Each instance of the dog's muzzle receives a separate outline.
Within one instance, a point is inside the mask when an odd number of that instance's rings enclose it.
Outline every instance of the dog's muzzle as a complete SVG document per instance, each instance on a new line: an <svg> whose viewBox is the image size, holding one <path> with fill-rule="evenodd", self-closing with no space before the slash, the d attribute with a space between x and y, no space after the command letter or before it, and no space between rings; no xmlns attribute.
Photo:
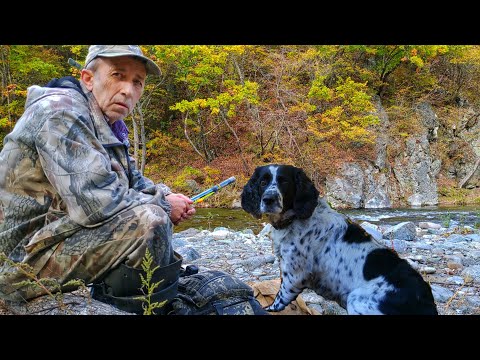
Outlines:
<svg viewBox="0 0 480 360"><path fill-rule="evenodd" d="M282 204L282 200L280 194L277 192L266 192L262 197L261 202L260 209L262 213L271 214L276 214L281 213L283 208Z"/></svg>

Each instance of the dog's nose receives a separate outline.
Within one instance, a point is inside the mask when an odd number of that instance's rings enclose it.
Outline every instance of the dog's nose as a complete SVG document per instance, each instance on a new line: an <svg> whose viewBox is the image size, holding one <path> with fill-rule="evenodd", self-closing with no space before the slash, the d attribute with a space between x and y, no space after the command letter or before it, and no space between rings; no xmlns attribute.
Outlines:
<svg viewBox="0 0 480 360"><path fill-rule="evenodd" d="M272 194L265 194L262 200L265 205L271 205L276 201L277 197L276 195Z"/></svg>

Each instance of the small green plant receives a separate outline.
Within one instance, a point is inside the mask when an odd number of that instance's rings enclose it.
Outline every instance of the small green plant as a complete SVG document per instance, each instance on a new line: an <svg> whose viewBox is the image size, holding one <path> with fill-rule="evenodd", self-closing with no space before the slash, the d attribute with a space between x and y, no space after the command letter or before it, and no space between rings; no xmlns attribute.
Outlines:
<svg viewBox="0 0 480 360"><path fill-rule="evenodd" d="M441 217L442 225L447 228L450 226L451 218L452 217L451 214L443 214L445 215L441 215Z"/></svg>
<svg viewBox="0 0 480 360"><path fill-rule="evenodd" d="M18 269L21 273L27 277L27 279L13 284L14 286L23 287L31 287L39 289L44 293L45 293L55 300L62 311L70 312L64 302L64 291L72 291L72 289L81 288L86 289L84 281L79 279L73 279L61 285L56 279L48 278L38 278L34 272L33 268L29 265L25 263L19 263L15 262L9 258L2 252L0 252L0 265L6 264L10 266Z"/></svg>
<svg viewBox="0 0 480 360"><path fill-rule="evenodd" d="M152 267L153 262L153 258L147 248L141 264L142 268L146 275L145 277L141 274L140 274L142 286L141 290L144 295L136 298L137 299L143 301L142 307L144 311L143 315L155 315L154 310L160 308L165 305L167 301L157 302L152 302L151 298L154 293L156 288L160 285L163 280L152 284L152 279L154 272L160 267L158 266Z"/></svg>
<svg viewBox="0 0 480 360"><path fill-rule="evenodd" d="M206 215L207 222L208 226L208 229L211 230L211 225L213 221L214 218L218 216L218 214L213 214L210 212L209 211Z"/></svg>

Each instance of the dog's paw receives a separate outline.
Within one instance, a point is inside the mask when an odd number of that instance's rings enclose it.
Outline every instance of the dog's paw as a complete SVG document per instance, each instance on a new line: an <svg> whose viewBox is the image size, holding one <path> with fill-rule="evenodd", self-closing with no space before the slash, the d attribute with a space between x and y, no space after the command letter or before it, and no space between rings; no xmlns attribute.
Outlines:
<svg viewBox="0 0 480 360"><path fill-rule="evenodd" d="M264 311L265 310L269 312L276 312L281 311L286 307L281 304L274 304L276 303L269 305L271 306L264 307Z"/></svg>
<svg viewBox="0 0 480 360"><path fill-rule="evenodd" d="M264 307L264 311L265 310L269 312L275 312L274 307L275 306L272 305Z"/></svg>

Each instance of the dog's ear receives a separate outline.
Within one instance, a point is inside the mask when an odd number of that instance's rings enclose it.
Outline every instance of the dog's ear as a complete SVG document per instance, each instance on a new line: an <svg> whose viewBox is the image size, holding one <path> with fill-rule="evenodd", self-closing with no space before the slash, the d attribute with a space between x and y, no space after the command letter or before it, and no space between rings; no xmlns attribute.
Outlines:
<svg viewBox="0 0 480 360"><path fill-rule="evenodd" d="M296 214L297 218L301 219L305 219L311 216L311 215L318 204L319 193L313 183L308 177L302 169L296 167L295 171L296 191L294 201L293 208Z"/></svg>
<svg viewBox="0 0 480 360"><path fill-rule="evenodd" d="M260 212L260 204L261 196L259 190L259 186L258 182L259 178L259 168L257 167L254 172L252 176L244 187L241 196L241 205L244 210L254 216L255 218L260 219L262 215Z"/></svg>

